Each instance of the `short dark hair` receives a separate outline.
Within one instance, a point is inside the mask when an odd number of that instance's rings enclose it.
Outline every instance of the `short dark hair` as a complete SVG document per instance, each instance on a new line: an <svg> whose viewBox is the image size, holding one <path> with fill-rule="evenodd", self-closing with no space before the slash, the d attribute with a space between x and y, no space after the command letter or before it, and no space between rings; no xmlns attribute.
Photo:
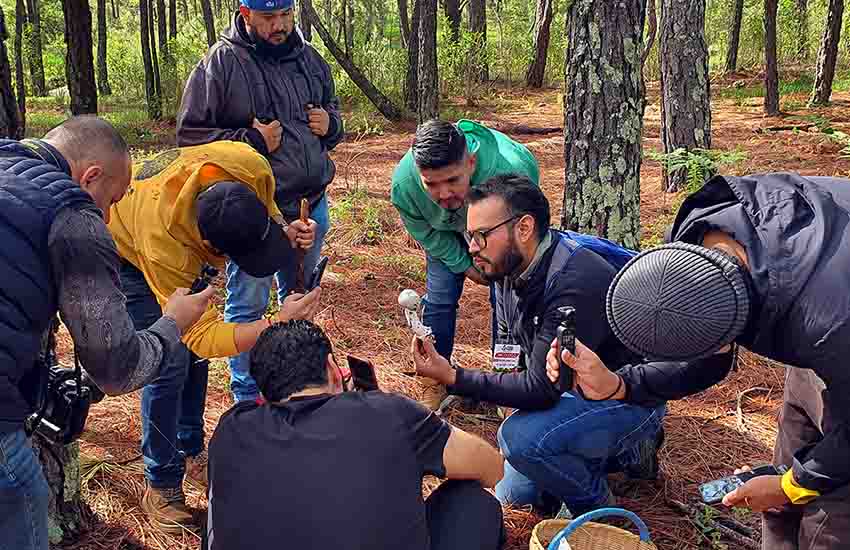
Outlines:
<svg viewBox="0 0 850 550"><path fill-rule="evenodd" d="M417 128L412 147L414 161L419 169L439 169L456 163L462 160L467 150L467 145L464 132L456 125L442 120L433 119L420 124Z"/></svg>
<svg viewBox="0 0 850 550"><path fill-rule="evenodd" d="M308 320L293 320L283 323L276 323L263 331L250 353L250 371L264 397L271 402L280 401L309 387L320 387L328 383L326 364L332 349L329 339L318 326Z"/></svg>
<svg viewBox="0 0 850 550"><path fill-rule="evenodd" d="M531 215L535 221L538 238L542 240L550 228L550 209L548 200L538 185L536 185L526 176L518 174L503 174L491 177L482 184L471 188L467 196L467 201L470 205L479 202L492 196L497 196L502 198L511 216Z"/></svg>
<svg viewBox="0 0 850 550"><path fill-rule="evenodd" d="M68 119L52 129L44 136L45 140L56 146L73 161L94 160L105 161L104 154L113 158L130 158L129 149L126 142L117 130L107 121L95 115L78 115Z"/></svg>

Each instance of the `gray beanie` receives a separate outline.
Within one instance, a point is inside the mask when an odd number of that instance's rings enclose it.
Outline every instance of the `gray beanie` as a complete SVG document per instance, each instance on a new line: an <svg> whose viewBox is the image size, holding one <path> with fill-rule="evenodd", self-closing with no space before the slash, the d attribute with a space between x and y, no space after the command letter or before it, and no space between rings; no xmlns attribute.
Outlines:
<svg viewBox="0 0 850 550"><path fill-rule="evenodd" d="M616 335L628 348L644 357L659 360L692 360L708 356L730 343L743 331L748 321L750 301L744 268L727 254L698 246L677 242L656 247L638 254L621 269L610 285L607 296L607 314L610 326Z"/></svg>

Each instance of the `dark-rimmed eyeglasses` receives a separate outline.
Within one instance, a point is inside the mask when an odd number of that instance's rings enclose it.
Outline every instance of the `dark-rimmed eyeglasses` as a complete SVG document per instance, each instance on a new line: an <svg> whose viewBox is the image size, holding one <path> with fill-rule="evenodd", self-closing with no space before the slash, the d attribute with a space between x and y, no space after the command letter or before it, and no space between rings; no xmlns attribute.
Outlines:
<svg viewBox="0 0 850 550"><path fill-rule="evenodd" d="M464 231L467 240L475 242L480 249L486 248L487 244L487 236L502 226L507 224L523 216L521 215L516 215L486 230Z"/></svg>

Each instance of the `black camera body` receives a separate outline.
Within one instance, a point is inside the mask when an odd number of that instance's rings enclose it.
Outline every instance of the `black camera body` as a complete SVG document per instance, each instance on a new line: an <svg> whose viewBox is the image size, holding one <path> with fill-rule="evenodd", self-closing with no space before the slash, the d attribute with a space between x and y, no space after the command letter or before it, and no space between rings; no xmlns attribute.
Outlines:
<svg viewBox="0 0 850 550"><path fill-rule="evenodd" d="M196 294L206 289L214 278L218 276L219 270L208 264L204 264L200 274L193 282L192 286L190 287L189 294Z"/></svg>
<svg viewBox="0 0 850 550"><path fill-rule="evenodd" d="M558 348L559 376L556 386L558 390L562 394L572 389L573 383L573 370L562 361L561 352L565 349L575 355L575 340L576 330L575 309L569 306L558 307L560 319L557 331Z"/></svg>
<svg viewBox="0 0 850 550"><path fill-rule="evenodd" d="M94 393L91 388L84 383L78 383L76 371L58 366L54 366L49 368L47 387L44 398L44 402L40 411L29 418L28 427L29 431L39 433L52 441L66 446L79 438L84 429L88 413L94 397Z"/></svg>

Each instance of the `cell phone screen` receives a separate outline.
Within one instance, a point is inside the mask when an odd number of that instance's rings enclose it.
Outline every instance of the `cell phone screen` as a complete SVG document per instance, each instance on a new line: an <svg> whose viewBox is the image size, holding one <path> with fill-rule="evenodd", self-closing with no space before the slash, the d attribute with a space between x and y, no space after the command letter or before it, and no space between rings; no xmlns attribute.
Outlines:
<svg viewBox="0 0 850 550"><path fill-rule="evenodd" d="M362 391L370 391L379 389L378 382L375 372L374 366L368 361L363 360L350 355L347 358L349 368L352 375L352 379L355 389Z"/></svg>
<svg viewBox="0 0 850 550"><path fill-rule="evenodd" d="M328 262L328 257L322 256L313 271L306 289L307 293L311 291L320 285L326 267Z"/></svg>

